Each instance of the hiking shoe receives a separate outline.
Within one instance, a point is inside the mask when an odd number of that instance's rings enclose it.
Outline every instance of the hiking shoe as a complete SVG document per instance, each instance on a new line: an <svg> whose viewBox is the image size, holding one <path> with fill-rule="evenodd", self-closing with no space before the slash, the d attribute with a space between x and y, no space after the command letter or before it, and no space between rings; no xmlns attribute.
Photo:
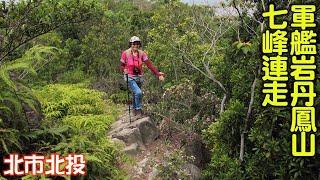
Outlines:
<svg viewBox="0 0 320 180"><path fill-rule="evenodd" d="M143 113L141 109L139 109L138 111L137 109L137 114L138 116L142 116Z"/></svg>
<svg viewBox="0 0 320 180"><path fill-rule="evenodd" d="M136 116L141 116L142 114L142 110L140 109L134 109L133 111L133 115Z"/></svg>
<svg viewBox="0 0 320 180"><path fill-rule="evenodd" d="M135 115L137 119L141 118L145 116L142 110L140 109L136 109L138 110L134 110L134 117Z"/></svg>
<svg viewBox="0 0 320 180"><path fill-rule="evenodd" d="M137 116L138 112L138 110L134 109L133 111L133 115L136 116Z"/></svg>

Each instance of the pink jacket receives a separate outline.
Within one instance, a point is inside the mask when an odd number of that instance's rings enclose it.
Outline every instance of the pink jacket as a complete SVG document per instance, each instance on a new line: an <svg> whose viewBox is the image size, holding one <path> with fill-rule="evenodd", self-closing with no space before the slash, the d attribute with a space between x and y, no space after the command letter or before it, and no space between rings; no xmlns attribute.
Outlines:
<svg viewBox="0 0 320 180"><path fill-rule="evenodd" d="M127 49L127 50L122 52L121 59L120 58L121 66L121 71L123 72L124 69L127 69L128 73L128 74L130 77L137 76L142 76L143 74L143 69L142 65L144 62L147 66L155 75L160 76L159 72L156 67L154 67L152 63L149 59L147 55L144 51L140 50L137 56L134 56L131 50L132 49ZM134 71L134 69L135 67L139 69L140 73L139 74L135 74ZM126 56L129 55L128 57Z"/></svg>

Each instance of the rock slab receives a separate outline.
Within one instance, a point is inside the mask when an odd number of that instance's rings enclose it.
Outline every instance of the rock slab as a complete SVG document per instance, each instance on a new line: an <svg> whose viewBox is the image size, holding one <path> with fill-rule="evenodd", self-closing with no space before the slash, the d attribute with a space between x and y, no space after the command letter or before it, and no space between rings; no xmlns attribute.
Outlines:
<svg viewBox="0 0 320 180"><path fill-rule="evenodd" d="M155 124L150 118L151 117L146 117L135 119L131 119L133 120L130 124L128 117L122 117L117 121L112 124L111 127L110 131L108 132L108 136L112 139L117 139L123 141L125 144L124 152L128 152L128 154L134 155L138 153L139 150L145 150L145 145L146 145L153 142L153 141L159 137L160 133L159 129L157 128Z"/></svg>

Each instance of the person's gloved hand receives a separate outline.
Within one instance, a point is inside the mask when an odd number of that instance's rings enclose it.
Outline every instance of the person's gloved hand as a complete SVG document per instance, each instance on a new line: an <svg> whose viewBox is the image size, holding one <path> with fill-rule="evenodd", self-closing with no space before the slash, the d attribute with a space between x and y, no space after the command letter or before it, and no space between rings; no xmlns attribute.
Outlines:
<svg viewBox="0 0 320 180"><path fill-rule="evenodd" d="M161 72L159 72L159 79L160 81L164 81L164 76L165 74Z"/></svg>

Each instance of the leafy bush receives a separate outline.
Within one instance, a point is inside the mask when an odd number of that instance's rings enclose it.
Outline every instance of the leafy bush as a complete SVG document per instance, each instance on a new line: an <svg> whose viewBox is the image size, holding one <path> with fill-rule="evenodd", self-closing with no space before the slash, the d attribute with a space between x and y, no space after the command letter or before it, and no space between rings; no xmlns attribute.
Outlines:
<svg viewBox="0 0 320 180"><path fill-rule="evenodd" d="M177 122L185 125L199 132L205 127L207 126L209 122L213 119L219 107L219 100L214 93L205 93L198 90L195 84L188 80L183 80L182 82L176 85L173 85L167 88L166 89L159 103L147 105L148 110L156 120L161 121L162 117L167 117Z"/></svg>
<svg viewBox="0 0 320 180"><path fill-rule="evenodd" d="M127 92L120 91L122 92L112 94L109 98L115 103L120 103L124 104L124 103L128 102L128 97ZM132 96L130 93L130 97Z"/></svg>
<svg viewBox="0 0 320 180"><path fill-rule="evenodd" d="M237 101L230 101L230 107L228 107L226 111L224 111L216 121L210 125L208 129L204 130L203 133L204 137L212 152L211 161L206 169L204 175L209 178L224 179L243 179L244 174L242 172L237 159L237 155L239 154L240 144L240 128L243 120L245 116L245 110L244 106L241 102Z"/></svg>
<svg viewBox="0 0 320 180"><path fill-rule="evenodd" d="M103 98L105 94L101 92L84 88L84 84L70 85L54 84L56 85L49 85L36 91L36 96L40 99L42 107L44 113L47 118L61 118L65 117L69 115L77 115L92 114L97 115L101 114L110 113L113 115L117 115L117 108L107 104L105 102L102 98Z"/></svg>
<svg viewBox="0 0 320 180"><path fill-rule="evenodd" d="M58 129L67 128L67 130L62 132L58 142L54 141L50 142L50 138L46 140L46 143L50 143L50 151L65 155L71 153L80 153L85 155L87 160L87 179L106 178L122 177L122 172L117 168L117 164L121 161L121 155L113 143L110 142L106 136L106 132L110 127L111 123L115 120L119 112L118 107L110 102L106 102L102 99L105 94L97 91L88 89L81 85L69 85L55 84L46 86L35 91L35 93L40 100L43 108L42 108L45 115L45 119L42 124L42 129L51 128L56 128Z"/></svg>
<svg viewBox="0 0 320 180"><path fill-rule="evenodd" d="M245 179L244 177L244 173L241 169L241 167L237 159L232 158L222 149L217 150L217 149L212 152L211 161L208 165L203 174L206 179L214 179L218 180L222 179L231 180L235 179L236 180Z"/></svg>
<svg viewBox="0 0 320 180"><path fill-rule="evenodd" d="M81 70L79 69L75 69L77 70L68 71L62 74L58 77L58 81L61 83L68 83L73 84L77 83L86 82L88 83L93 79L88 76Z"/></svg>
<svg viewBox="0 0 320 180"><path fill-rule="evenodd" d="M27 149L29 145L27 140L29 131L30 128L34 128L29 121L29 117L27 113L32 111L34 112L38 111L37 100L33 93L23 80L26 76L30 74L34 75L41 66L47 63L50 59L50 58L55 56L57 52L57 48L44 46L34 46L25 52L21 57L12 61L2 62L0 69L0 144L0 152L5 152L7 153L15 151L23 151Z"/></svg>
<svg viewBox="0 0 320 180"><path fill-rule="evenodd" d="M192 157L186 156L184 152L180 150L176 150L169 154L164 154L163 158L159 164L157 164L156 168L157 168L159 172L156 178L157 179L186 179L191 178L187 171L186 172L185 166L186 166L188 162L192 161L193 159Z"/></svg>
<svg viewBox="0 0 320 180"><path fill-rule="evenodd" d="M244 105L240 102L236 100L237 101L230 102L230 106L227 110L223 112L217 120L210 125L208 129L204 130L204 135L205 139L210 146L214 148L219 147L219 148L225 146L227 150L231 150L230 151L226 153L234 154L233 153L238 151L240 149L234 147L239 147L240 137L240 128L245 117L245 110Z"/></svg>

